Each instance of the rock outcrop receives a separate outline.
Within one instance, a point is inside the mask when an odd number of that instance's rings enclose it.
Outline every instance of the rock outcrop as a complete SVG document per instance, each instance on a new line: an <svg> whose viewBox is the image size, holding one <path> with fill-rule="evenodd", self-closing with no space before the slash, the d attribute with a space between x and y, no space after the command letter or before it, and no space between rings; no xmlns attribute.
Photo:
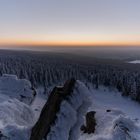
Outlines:
<svg viewBox="0 0 140 140"><path fill-rule="evenodd" d="M81 131L85 132L83 133L88 133L88 134L96 132L95 131L96 124L95 113L97 112L93 111L90 111L92 112L88 112L86 115L86 126L84 125L81 126Z"/></svg>
<svg viewBox="0 0 140 140"><path fill-rule="evenodd" d="M0 77L0 140L28 140L29 136L29 128L34 125L35 121L34 113L30 105L34 99L36 92L32 87L31 83L28 80L24 79L17 79L19 78L15 75L5 74L1 76Z"/></svg>
<svg viewBox="0 0 140 140"><path fill-rule="evenodd" d="M6 95L13 99L14 98L18 99L20 101L25 103L26 104L30 105L34 99L36 94L36 92L34 88L32 86L30 82L31 81L29 81L25 79L18 79L18 77L16 75L4 74L0 77L0 94Z"/></svg>
<svg viewBox="0 0 140 140"><path fill-rule="evenodd" d="M32 129L30 140L43 140L41 139L46 138L49 132L51 127L55 122L55 121L57 118L57 113L59 112L61 104L64 100L68 100L67 99L71 94L75 85L75 79L70 79L72 80L69 80L65 83L63 87L55 87L51 93L46 104L44 106L41 113L39 118L36 124L35 125Z"/></svg>

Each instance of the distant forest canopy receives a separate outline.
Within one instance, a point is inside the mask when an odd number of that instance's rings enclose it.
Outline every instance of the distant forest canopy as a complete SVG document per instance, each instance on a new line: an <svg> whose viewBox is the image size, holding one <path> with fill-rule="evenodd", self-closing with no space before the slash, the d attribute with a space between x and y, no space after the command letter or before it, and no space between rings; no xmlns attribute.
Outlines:
<svg viewBox="0 0 140 140"><path fill-rule="evenodd" d="M119 91L123 93L121 94L125 96L130 96L131 98L140 102L140 75L139 68L140 70L140 65L135 65L126 63L122 60L102 59L93 58L88 58L75 55L71 55L60 53L52 53L48 52L44 53L32 52L8 51L0 51L0 75L5 74L15 74L20 78L24 78L29 79L34 87L40 86L44 87L44 91L47 95L48 91L48 88L52 86L56 85L60 83L64 83L67 79L74 78L82 81L88 86L89 82L94 88L99 88L99 85L103 85L110 88L115 88Z"/></svg>

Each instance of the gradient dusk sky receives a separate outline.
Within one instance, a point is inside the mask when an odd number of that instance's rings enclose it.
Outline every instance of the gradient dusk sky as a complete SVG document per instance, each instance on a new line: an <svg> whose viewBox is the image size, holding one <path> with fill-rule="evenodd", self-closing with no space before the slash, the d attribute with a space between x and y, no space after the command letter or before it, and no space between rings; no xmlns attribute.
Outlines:
<svg viewBox="0 0 140 140"><path fill-rule="evenodd" d="M140 45L140 0L0 0L0 44L26 44L57 45L77 45L75 44L84 45L103 45L114 44L136 45Z"/></svg>

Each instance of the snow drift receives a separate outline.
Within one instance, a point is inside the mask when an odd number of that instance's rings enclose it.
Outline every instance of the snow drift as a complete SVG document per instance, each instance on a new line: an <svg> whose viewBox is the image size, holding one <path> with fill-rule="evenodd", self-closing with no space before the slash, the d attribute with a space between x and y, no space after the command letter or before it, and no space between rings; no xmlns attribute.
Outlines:
<svg viewBox="0 0 140 140"><path fill-rule="evenodd" d="M98 112L98 116L96 116L97 121L97 125L95 133L93 134L87 135L89 134L81 134L79 140L139 140L140 138L140 127L136 124L139 123L135 120L133 120L126 116L124 114L117 110L112 110L112 112L108 113L102 112Z"/></svg>
<svg viewBox="0 0 140 140"><path fill-rule="evenodd" d="M140 140L140 121L139 104L133 101L128 98L123 98L119 92L113 90L113 91L103 87L101 87L97 90L95 89L91 89L91 93L92 104L89 108L89 111L96 111L95 117L97 124L96 129L94 134L84 134L82 131L78 140Z"/></svg>
<svg viewBox="0 0 140 140"><path fill-rule="evenodd" d="M0 139L3 140L27 140L29 139L30 131L29 131L31 126L35 123L34 120L34 114L32 110L28 104L30 104L33 99L33 90L31 89L31 85L29 81L21 79L19 79L14 75L2 75L4 76L0 77Z"/></svg>
<svg viewBox="0 0 140 140"><path fill-rule="evenodd" d="M30 108L29 106L24 103L21 102L16 99L8 99L8 100L1 103L0 104L0 139L5 140L5 139L8 140L28 140L29 138L30 133L29 129L34 123L34 116L33 112ZM1 98L1 93L0 96Z"/></svg>
<svg viewBox="0 0 140 140"><path fill-rule="evenodd" d="M33 101L35 95L35 91L32 87L31 84L28 80L24 79L18 79L17 76L13 75L4 74L4 75L0 77L0 94L8 95L11 98L15 98L27 104L31 104L32 100Z"/></svg>

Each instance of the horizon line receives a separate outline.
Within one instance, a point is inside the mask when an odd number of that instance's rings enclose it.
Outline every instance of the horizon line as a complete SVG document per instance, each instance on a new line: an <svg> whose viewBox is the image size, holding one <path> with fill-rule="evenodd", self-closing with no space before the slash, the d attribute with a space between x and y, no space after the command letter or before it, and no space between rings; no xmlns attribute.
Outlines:
<svg viewBox="0 0 140 140"><path fill-rule="evenodd" d="M110 47L121 46L140 46L140 42L128 41L102 41L94 42L90 41L92 42L80 41L64 41L66 42L60 41L53 41L49 42L48 40L48 42L42 41L43 42L39 41L22 41L24 40L20 41L21 40L17 41L9 40L10 41L6 40L8 41L0 41L0 46L10 46L8 47L13 46L17 47L24 46L32 46L37 47L35 46L50 47L76 47L76 46L79 47L83 47L81 46L85 47L86 46L91 47L106 46Z"/></svg>

